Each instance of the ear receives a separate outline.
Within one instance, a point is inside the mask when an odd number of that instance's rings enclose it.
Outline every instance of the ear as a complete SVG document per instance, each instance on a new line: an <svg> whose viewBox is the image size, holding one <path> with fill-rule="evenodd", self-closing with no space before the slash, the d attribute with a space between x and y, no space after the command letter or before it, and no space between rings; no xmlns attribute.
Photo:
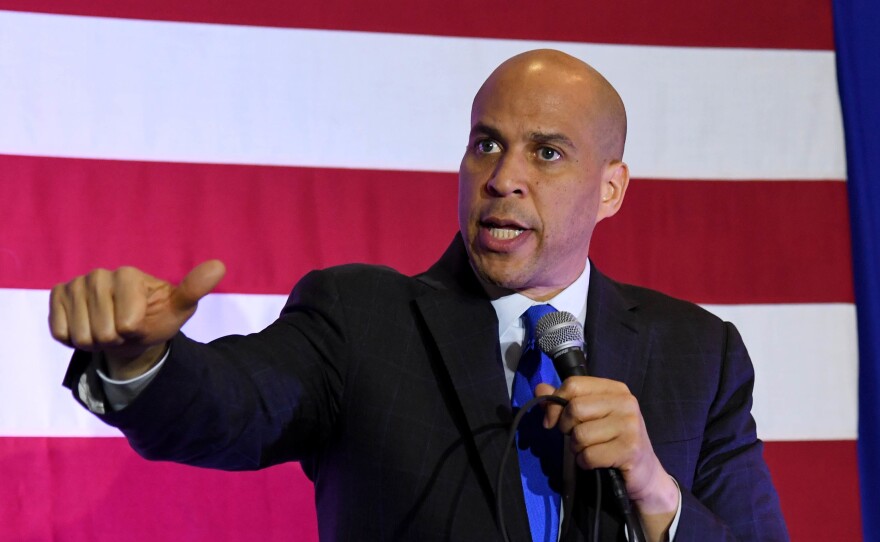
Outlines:
<svg viewBox="0 0 880 542"><path fill-rule="evenodd" d="M606 166L603 174L602 185L600 191L600 199L596 219L597 223L603 219L615 215L622 205L627 187L629 182L629 173L628 166L622 161L614 160Z"/></svg>

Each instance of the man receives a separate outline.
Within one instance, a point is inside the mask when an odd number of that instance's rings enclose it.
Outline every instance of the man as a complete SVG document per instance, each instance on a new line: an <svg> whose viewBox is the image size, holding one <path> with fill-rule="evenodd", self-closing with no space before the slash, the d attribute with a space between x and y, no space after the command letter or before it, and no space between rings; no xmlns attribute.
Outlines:
<svg viewBox="0 0 880 542"><path fill-rule="evenodd" d="M134 448L146 457L228 469L251 469L297 459L315 484L321 537L330 540L493 540L499 537L495 505L498 471L512 414L511 393L525 331L519 317L529 306L545 302L578 316L585 326L591 377L570 377L558 389L539 383L535 394L555 393L570 403L546 408L545 426L568 434L581 472L568 537L582 540L600 517L602 540L624 540L620 510L608 495L598 510L590 468L618 468L649 540L787 540L787 536L750 413L753 372L737 330L695 306L647 290L615 283L590 266L587 257L594 226L620 209L630 177L622 158L627 123L622 101L607 81L587 64L557 51L540 50L517 55L495 70L474 98L469 141L460 168L459 203L460 235L430 271L410 279L384 267L348 266L310 273L296 286L278 320L257 335L223 338L206 345L189 340L178 331L225 273L217 261L198 265L177 287L132 268L98 270L53 289L49 324L55 339L78 348L65 379L79 401L125 433ZM559 526L537 528L520 482L520 466L510 460L502 476L504 521L512 540L528 540L530 531L552 541Z"/></svg>

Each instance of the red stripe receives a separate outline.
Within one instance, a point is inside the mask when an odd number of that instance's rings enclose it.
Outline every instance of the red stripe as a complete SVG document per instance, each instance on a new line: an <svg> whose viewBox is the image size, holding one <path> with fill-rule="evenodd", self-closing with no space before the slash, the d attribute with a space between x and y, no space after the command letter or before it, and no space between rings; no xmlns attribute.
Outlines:
<svg viewBox="0 0 880 542"><path fill-rule="evenodd" d="M137 456L122 438L0 438L0 461L3 465L3 483L0 487L0 541L108 542L153 542L158 540L221 541L238 542L244 540L279 541L318 540L313 488L297 464L284 465L259 472L231 473L146 461Z"/></svg>
<svg viewBox="0 0 880 542"><path fill-rule="evenodd" d="M286 540L317 540L312 487L297 465L286 465L254 473L227 473L145 461L135 455L123 439L17 438L0 438L0 461L4 466L4 479L0 493L0 540L55 540L61 542L109 541L151 542L157 540L209 540L218 541L263 540L267 542ZM855 441L807 442L767 442L765 453L793 540L861 540Z"/></svg>
<svg viewBox="0 0 880 542"><path fill-rule="evenodd" d="M774 483L779 493L784 517L786 518L791 540L798 541L858 541L862 540L856 441L811 441L807 442L765 442L765 458L770 468Z"/></svg>
<svg viewBox="0 0 880 542"><path fill-rule="evenodd" d="M604 271L619 280L647 286L699 303L739 304L743 303L854 302L846 184L842 181L666 181L650 180L632 182L620 213L597 227L591 247L593 261Z"/></svg>
<svg viewBox="0 0 880 542"><path fill-rule="evenodd" d="M95 267L137 266L174 281L203 259L221 258L230 270L219 291L247 293L287 293L294 282L310 269L355 261L389 265L410 274L424 270L440 255L456 231L456 174L440 173L138 162L0 156L0 287L43 289ZM618 279L656 288L701 303L849 302L853 301L845 187L843 182L713 182L649 180L633 182L621 213L598 227L591 256L600 268Z"/></svg>
<svg viewBox="0 0 880 542"><path fill-rule="evenodd" d="M544 5L520 0L497 5L477 5L465 0L434 2L328 0L323 2L218 2L211 0L157 0L150 2L111 0L2 0L0 9L123 18L284 27L494 38L647 45L737 47L833 50L831 3L827 0L741 0L737 2L706 2L702 0L670 0L659 2L653 0L573 2Z"/></svg>

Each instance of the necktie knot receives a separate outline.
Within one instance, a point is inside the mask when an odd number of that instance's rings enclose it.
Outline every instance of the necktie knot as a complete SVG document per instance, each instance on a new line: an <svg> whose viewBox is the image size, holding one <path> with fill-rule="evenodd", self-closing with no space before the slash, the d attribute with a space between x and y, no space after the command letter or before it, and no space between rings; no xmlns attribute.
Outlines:
<svg viewBox="0 0 880 542"><path fill-rule="evenodd" d="M546 304L541 304L539 305L533 305L523 313L526 332L525 343L531 347L534 347L534 342L536 338L536 330L538 321L544 316L557 310L552 305Z"/></svg>
<svg viewBox="0 0 880 542"><path fill-rule="evenodd" d="M528 386L528 391L514 387L514 404L518 406L524 403L523 399L533 397L532 391L537 384L543 382L558 386L559 380L554 367L548 356L542 352L536 342L536 329L538 321L545 315L557 311L549 304L533 305L523 313L525 328L525 335L522 354L517 371L524 378L519 387Z"/></svg>

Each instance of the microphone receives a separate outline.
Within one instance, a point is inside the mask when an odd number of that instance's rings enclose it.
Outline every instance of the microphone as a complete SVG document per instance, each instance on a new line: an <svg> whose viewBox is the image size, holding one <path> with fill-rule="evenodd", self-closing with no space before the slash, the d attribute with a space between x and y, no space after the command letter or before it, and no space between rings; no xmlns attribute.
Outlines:
<svg viewBox="0 0 880 542"><path fill-rule="evenodd" d="M573 376L587 376L583 328L572 313L557 310L540 318L536 326L537 342L542 351L550 357L561 381ZM624 481L618 469L606 469L609 475L614 495L621 507L631 542L642 542L646 540L638 517L628 497ZM601 492L599 479L597 475L597 511L594 538L597 537L599 517L598 511Z"/></svg>
<svg viewBox="0 0 880 542"><path fill-rule="evenodd" d="M586 361L584 350L584 334L583 329L575 316L568 312L558 311L547 314L540 318L536 326L537 341L541 350L551 358L561 381L571 376L587 376Z"/></svg>

